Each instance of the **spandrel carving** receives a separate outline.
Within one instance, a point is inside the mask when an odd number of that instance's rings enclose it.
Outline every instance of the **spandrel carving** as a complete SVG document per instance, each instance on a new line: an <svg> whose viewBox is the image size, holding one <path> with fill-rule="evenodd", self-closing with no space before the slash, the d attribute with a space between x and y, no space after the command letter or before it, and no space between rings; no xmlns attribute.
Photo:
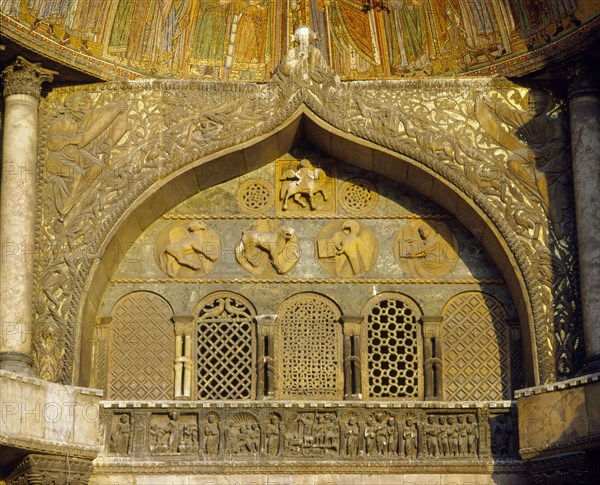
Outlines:
<svg viewBox="0 0 600 485"><path fill-rule="evenodd" d="M492 138L511 153L507 161L507 168L513 179L518 181L529 195L537 199L554 225L560 224L564 217L563 211L568 202L568 180L565 176L569 166L565 131L561 116L551 112L552 102L548 94L543 90L531 89L522 100L517 99L526 109L509 104L509 100L495 98L480 98L476 100L476 111L477 119Z"/></svg>
<svg viewBox="0 0 600 485"><path fill-rule="evenodd" d="M221 245L219 235L203 221L195 220L190 222L172 224L162 231L155 244L157 259L162 270L170 276L179 278L203 276L209 274L221 256Z"/></svg>
<svg viewBox="0 0 600 485"><path fill-rule="evenodd" d="M459 252L458 241L454 233L444 222L438 221L433 222L421 221L414 221L407 224L397 235L394 241L394 254L398 263L403 270L416 277L427 278L441 278L447 275L455 266L459 259Z"/></svg>
<svg viewBox="0 0 600 485"><path fill-rule="evenodd" d="M357 276L368 272L373 266L376 260L378 248L374 232L365 225L355 220L336 221L329 224L322 229L317 236L317 254L320 263L331 275L345 277Z"/></svg>
<svg viewBox="0 0 600 485"><path fill-rule="evenodd" d="M76 204L81 204L81 199L89 194L96 185L96 180L107 167L107 159L111 151L123 137L127 131L127 122L126 105L122 102L113 102L94 109L89 98L81 96L74 99L71 105L65 107L62 114L55 119L48 128L47 139L48 154L46 164L46 175L52 187L53 198L59 221L63 222ZM97 196L102 207L103 190L99 190Z"/></svg>
<svg viewBox="0 0 600 485"><path fill-rule="evenodd" d="M235 250L236 258L240 265L247 271L256 276L262 277L286 274L295 266L300 258L300 248L295 230L277 221L263 219L255 222L249 227L243 230L241 239Z"/></svg>
<svg viewBox="0 0 600 485"><path fill-rule="evenodd" d="M237 141L251 138L263 129L264 124L279 124L275 113L282 102L269 86L219 88L212 86L194 86L192 96L189 91L165 82L159 90L147 84L115 85L108 89L87 88L72 88L53 92L44 103L40 126L41 149L39 153L41 164L42 229L39 234L41 246L48 247L36 261L36 325L38 329L46 322L52 321L61 330L54 348L49 352L43 345L41 334L36 328L34 344L38 366L41 358L53 362L45 376L48 380L69 382L79 343L75 341L76 330L65 322L77 320L85 283L102 243L124 209L128 207L156 180L164 177L192 160L197 160L220 144L236 143L227 129L235 131ZM73 115L88 119L82 140L75 124ZM84 169L70 169L81 159ZM123 134L123 119L126 119L126 133ZM109 257L121 258L118 253Z"/></svg>

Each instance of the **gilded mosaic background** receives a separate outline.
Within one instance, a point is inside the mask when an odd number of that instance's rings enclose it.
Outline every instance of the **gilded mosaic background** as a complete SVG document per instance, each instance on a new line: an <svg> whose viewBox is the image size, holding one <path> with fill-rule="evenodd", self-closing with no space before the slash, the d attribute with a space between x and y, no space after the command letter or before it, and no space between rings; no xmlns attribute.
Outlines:
<svg viewBox="0 0 600 485"><path fill-rule="evenodd" d="M262 81L269 79L285 52L291 47L290 36L299 25L308 25L318 34L317 44L327 61L343 79L377 79L398 77L450 75L463 73L494 74L524 62L535 62L582 40L573 33L593 29L600 12L599 0L476 0L391 0L373 3L380 6L367 11L364 0L80 0L75 1L1 0L2 19L7 35L36 49L47 49L52 56L91 71L103 79L146 77L169 77L201 79Z"/></svg>

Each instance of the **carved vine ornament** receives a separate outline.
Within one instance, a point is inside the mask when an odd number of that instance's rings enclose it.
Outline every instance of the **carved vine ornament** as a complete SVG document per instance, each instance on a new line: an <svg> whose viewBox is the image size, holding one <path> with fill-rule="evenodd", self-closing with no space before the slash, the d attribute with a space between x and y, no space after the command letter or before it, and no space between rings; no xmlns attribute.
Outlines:
<svg viewBox="0 0 600 485"><path fill-rule="evenodd" d="M296 35L298 45L287 53L269 84L158 81L120 82L56 89L41 104L38 200L38 247L44 248L37 262L35 281L35 359L41 376L50 381L71 382L77 352L85 290L101 246L119 219L149 187L183 167L210 154L256 139L283 124L302 107L337 129L407 157L449 183L476 203L503 235L524 277L531 302L541 381L552 380L556 374L566 376L577 370L581 357L581 333L578 321L574 217L572 210L567 139L563 118L564 106L537 89L528 92L509 83L474 80L340 83L303 30ZM323 203L321 181L316 173L311 191L283 173L280 178L285 188L282 200L292 206ZM261 233L282 230L281 245L296 237L281 227L247 227L237 253L238 261L252 273L254 253ZM177 263L177 234L167 233L161 258L167 273L177 275L190 269ZM349 239L355 231L357 244L371 238L367 227L334 227L322 239ZM262 211L261 197L274 191L265 185L255 188L258 199L243 201L251 210ZM195 227L184 241L193 245L193 237L212 237L207 227ZM204 254L199 264L209 267L218 255L218 246L212 254ZM416 226L409 229L411 238L427 240L423 229ZM413 270L427 275L431 268L420 267ZM351 273L351 267L338 267L335 271ZM353 263L367 267L371 261L357 260ZM360 186L341 189L356 192Z"/></svg>

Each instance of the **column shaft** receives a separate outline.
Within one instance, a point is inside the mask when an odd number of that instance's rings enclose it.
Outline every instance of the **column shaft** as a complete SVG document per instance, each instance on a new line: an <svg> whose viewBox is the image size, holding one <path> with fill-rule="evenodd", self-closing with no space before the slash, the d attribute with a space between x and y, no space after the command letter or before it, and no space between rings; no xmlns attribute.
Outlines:
<svg viewBox="0 0 600 485"><path fill-rule="evenodd" d="M6 97L3 145L3 160L0 205L2 220L0 231L2 254L2 263L0 267L0 320L2 324L2 331L0 353L0 368L28 374L32 365L32 299L34 260L35 210L36 181L35 170L37 155L37 122L38 114L37 101L34 97L24 94L14 94Z"/></svg>
<svg viewBox="0 0 600 485"><path fill-rule="evenodd" d="M597 83L587 71L579 66L571 77L569 89L569 104L572 158L580 274L583 325L585 339L586 371L600 370L600 199L599 195L600 179L600 92Z"/></svg>
<svg viewBox="0 0 600 485"><path fill-rule="evenodd" d="M0 249L1 253L0 272L0 369L26 374L33 374L32 344L33 324L32 300L35 247L35 225L36 173L38 130L38 104L42 82L51 81L55 72L47 70L18 56L16 61L3 71L5 104L2 164L2 178L0 184Z"/></svg>

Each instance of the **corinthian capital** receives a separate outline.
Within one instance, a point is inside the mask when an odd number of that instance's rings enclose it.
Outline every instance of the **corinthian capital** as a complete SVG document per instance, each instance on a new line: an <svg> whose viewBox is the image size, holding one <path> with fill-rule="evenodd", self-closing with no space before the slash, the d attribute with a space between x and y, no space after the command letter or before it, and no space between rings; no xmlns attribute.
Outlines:
<svg viewBox="0 0 600 485"><path fill-rule="evenodd" d="M25 94L33 97L39 101L41 90L41 84L44 82L51 82L54 76L57 72L43 68L39 63L33 63L28 61L19 55L14 63L6 68L2 73L2 77L4 81L4 89L3 93L5 97L15 94Z"/></svg>

